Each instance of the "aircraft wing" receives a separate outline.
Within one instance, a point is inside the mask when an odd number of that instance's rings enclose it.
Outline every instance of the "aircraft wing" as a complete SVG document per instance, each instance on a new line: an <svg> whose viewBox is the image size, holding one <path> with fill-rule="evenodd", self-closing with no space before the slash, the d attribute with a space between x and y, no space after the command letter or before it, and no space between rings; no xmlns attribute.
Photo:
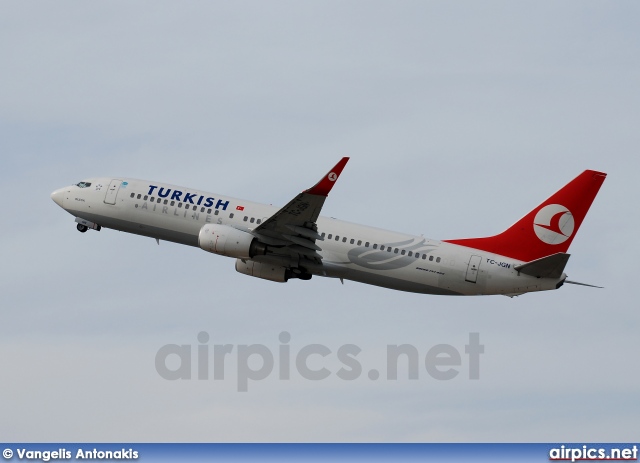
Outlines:
<svg viewBox="0 0 640 463"><path fill-rule="evenodd" d="M319 260L321 256L316 252L322 249L314 242L324 240L318 233L316 222L327 197L348 161L350 157L343 157L317 184L294 197L290 202L250 232L261 241L274 246L283 246L296 253L306 257Z"/></svg>

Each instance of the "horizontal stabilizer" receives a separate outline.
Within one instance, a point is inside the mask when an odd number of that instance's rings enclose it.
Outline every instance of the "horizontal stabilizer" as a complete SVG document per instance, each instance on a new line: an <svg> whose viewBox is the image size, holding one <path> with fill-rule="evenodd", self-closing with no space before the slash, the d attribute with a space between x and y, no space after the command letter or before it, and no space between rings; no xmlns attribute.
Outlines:
<svg viewBox="0 0 640 463"><path fill-rule="evenodd" d="M560 278L571 254L561 253L557 253L552 255L551 255L516 266L513 268L518 272L540 278Z"/></svg>
<svg viewBox="0 0 640 463"><path fill-rule="evenodd" d="M584 283L573 281L568 280L564 280L563 284L564 283L565 283L584 286L591 287L601 289L603 289L603 287L598 286Z"/></svg>

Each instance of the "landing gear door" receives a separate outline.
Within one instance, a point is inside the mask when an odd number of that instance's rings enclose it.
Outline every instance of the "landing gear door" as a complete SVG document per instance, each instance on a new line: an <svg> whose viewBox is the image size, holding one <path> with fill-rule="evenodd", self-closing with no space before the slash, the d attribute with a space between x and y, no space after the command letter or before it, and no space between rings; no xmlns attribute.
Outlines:
<svg viewBox="0 0 640 463"><path fill-rule="evenodd" d="M111 181L106 193L104 203L115 205L118 192L122 183L122 180L115 180L115 179Z"/></svg>
<svg viewBox="0 0 640 463"><path fill-rule="evenodd" d="M481 256L471 256L465 278L465 281L473 283L476 283L480 264L481 262Z"/></svg>

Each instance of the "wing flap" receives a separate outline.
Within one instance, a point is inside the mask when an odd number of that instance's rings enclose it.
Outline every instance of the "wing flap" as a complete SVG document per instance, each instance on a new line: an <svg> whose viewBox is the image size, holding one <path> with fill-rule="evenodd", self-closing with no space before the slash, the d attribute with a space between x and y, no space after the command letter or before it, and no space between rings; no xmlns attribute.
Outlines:
<svg viewBox="0 0 640 463"><path fill-rule="evenodd" d="M320 247L313 242L305 238L299 237L300 236L288 235L283 235L284 237L292 242L309 249L320 251L321 249Z"/></svg>
<svg viewBox="0 0 640 463"><path fill-rule="evenodd" d="M310 229L293 225L287 225L286 227L290 230L300 235L310 239L315 240L324 241L324 239L321 235L314 231Z"/></svg>

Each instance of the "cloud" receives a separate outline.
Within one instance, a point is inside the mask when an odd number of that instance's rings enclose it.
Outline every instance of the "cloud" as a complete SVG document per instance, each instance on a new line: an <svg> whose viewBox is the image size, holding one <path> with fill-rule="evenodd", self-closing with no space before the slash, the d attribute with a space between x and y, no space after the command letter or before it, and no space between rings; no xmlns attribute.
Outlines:
<svg viewBox="0 0 640 463"><path fill-rule="evenodd" d="M629 2L446 3L320 2L186 2L68 2L68 7L14 3L5 7L0 35L3 84L0 88L0 191L3 201L0 333L2 434L13 441L554 441L633 440L639 414L633 398L640 379L632 367L637 350L634 257L637 158L638 54L637 5ZM48 198L52 190L97 175L120 175L161 180L280 206L313 183L344 154L353 157L322 211L328 216L439 239L498 233L587 167L610 173L572 247L568 271L572 279L606 286L605 291L574 287L512 299L501 297L453 298L408 294L355 283L316 278L279 285L235 273L232 261L195 249L108 230L78 234L72 219ZM364 376L353 382L267 379L238 394L234 381L165 381L153 369L158 348L169 343L197 345L196 335L204 329L215 343L244 344L261 343L277 350L280 331L292 333L292 347L321 342L334 350L347 342L361 346L366 360L377 366L387 344L412 343L423 353L437 342L463 346L469 332L479 332L486 347L479 379L372 381Z"/></svg>

